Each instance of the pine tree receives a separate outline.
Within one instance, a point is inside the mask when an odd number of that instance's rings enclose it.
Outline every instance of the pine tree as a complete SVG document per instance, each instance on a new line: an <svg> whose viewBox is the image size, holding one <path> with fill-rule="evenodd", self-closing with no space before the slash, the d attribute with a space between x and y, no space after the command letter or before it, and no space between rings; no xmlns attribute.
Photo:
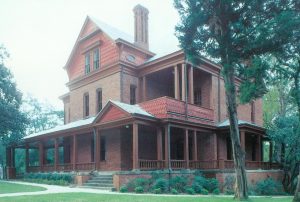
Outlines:
<svg viewBox="0 0 300 202"><path fill-rule="evenodd" d="M264 76L267 77L267 71L270 67L264 59L266 55L274 52L279 53L283 51L283 46L290 41L294 30L299 29L295 7L298 1L288 0L184 0L174 0L175 7L178 11L181 18L181 22L176 28L176 32L181 46L185 52L188 60L196 65L201 64L201 57L205 56L221 64L222 66L222 74L225 84L226 101L230 124L230 133L236 178L236 183L235 198L241 200L248 199L248 191L246 174L245 169L245 153L242 149L240 143L237 113L237 92L239 93L240 103L246 103L262 96L266 91ZM236 84L236 77L242 78L242 83L237 91Z"/></svg>

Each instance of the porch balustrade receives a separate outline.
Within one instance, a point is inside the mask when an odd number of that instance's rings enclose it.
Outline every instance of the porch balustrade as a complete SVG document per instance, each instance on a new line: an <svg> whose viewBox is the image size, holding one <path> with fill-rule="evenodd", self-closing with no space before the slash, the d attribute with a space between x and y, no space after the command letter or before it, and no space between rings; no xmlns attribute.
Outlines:
<svg viewBox="0 0 300 202"><path fill-rule="evenodd" d="M163 160L147 160L139 159L139 166L141 170L148 170L159 169L163 169L165 166L165 164Z"/></svg>
<svg viewBox="0 0 300 202"><path fill-rule="evenodd" d="M94 170L94 167L95 163L93 162L89 162L91 163L76 163L76 167L75 165L76 170L84 171L87 170Z"/></svg>

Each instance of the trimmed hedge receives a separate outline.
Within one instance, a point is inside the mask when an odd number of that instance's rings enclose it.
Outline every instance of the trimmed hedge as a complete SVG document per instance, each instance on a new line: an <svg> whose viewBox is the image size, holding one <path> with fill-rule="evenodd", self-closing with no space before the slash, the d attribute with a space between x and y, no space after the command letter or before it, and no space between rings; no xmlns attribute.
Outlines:
<svg viewBox="0 0 300 202"><path fill-rule="evenodd" d="M24 181L39 183L44 184L57 185L61 185L66 186L72 183L73 181L73 175L66 173L26 173L24 176Z"/></svg>

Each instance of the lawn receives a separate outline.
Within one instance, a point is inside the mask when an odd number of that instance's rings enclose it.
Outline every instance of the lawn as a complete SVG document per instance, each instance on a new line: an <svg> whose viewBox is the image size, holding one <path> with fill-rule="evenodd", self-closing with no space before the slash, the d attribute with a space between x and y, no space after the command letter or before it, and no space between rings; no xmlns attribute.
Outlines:
<svg viewBox="0 0 300 202"><path fill-rule="evenodd" d="M25 185L18 184L6 182L4 181L0 181L0 194L10 193L25 192L31 192L42 191L46 190L45 188L37 186Z"/></svg>
<svg viewBox="0 0 300 202"><path fill-rule="evenodd" d="M78 193L66 193L62 194L54 194L42 195L28 196L8 197L0 198L0 202L5 202L9 201L18 202L183 202L181 201L188 202L233 202L234 200L230 197L213 197L215 196L207 197L199 197L177 196L156 196L134 195L125 195L117 194L113 195L107 194ZM291 202L293 197L274 198L268 197L263 198L253 198L249 201L254 202L270 202L268 201L277 202Z"/></svg>

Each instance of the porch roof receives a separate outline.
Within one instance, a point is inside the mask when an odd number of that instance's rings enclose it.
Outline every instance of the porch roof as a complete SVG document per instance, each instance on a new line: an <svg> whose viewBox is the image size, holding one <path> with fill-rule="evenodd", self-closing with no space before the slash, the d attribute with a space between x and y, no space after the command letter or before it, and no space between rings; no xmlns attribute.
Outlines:
<svg viewBox="0 0 300 202"><path fill-rule="evenodd" d="M52 133L60 131L62 131L66 130L80 127L92 124L95 118L94 116L89 118L76 121L63 125L60 125L50 129L31 134L24 137L23 139L27 139L35 137Z"/></svg>
<svg viewBox="0 0 300 202"><path fill-rule="evenodd" d="M98 116L89 117L89 118L76 121L64 125L60 125L53 128L35 133L28 135L23 138L24 140L43 135L45 135L57 132L66 131L72 129L90 125L92 126L103 114L103 113L107 107L108 106L112 104L118 107L128 113L132 115L140 115L155 118L155 117L146 111L142 109L139 105L132 105L115 101L110 100L106 105L97 115Z"/></svg>
<svg viewBox="0 0 300 202"><path fill-rule="evenodd" d="M247 125L258 128L263 129L264 129L263 127L253 123L246 121L242 120L238 120L238 124L239 126L242 125ZM226 120L218 124L217 127L221 128L224 127L228 127L230 125L229 120L230 119L226 119Z"/></svg>

